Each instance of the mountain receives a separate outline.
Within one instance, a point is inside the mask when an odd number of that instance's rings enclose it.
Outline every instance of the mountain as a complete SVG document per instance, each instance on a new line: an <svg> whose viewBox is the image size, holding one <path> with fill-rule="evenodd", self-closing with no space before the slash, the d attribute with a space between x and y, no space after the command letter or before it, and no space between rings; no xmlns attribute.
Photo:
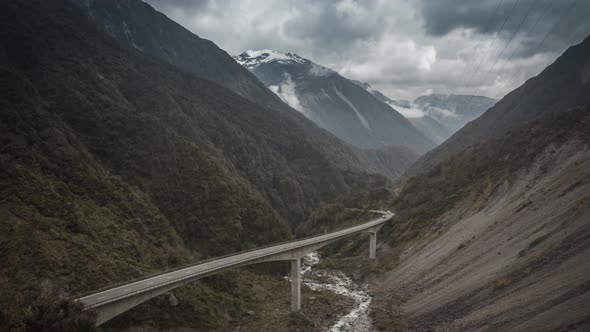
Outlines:
<svg viewBox="0 0 590 332"><path fill-rule="evenodd" d="M438 144L443 142L455 132L450 128L446 126L431 116L426 114L422 115L424 116L418 117L408 117L408 120L419 130L432 140Z"/></svg>
<svg viewBox="0 0 590 332"><path fill-rule="evenodd" d="M395 100L391 99L365 82L357 82L356 83L372 94L378 99L387 104L402 114L421 132L438 145L443 142L470 121L474 120L495 104L497 100L488 97L467 95L450 95L432 94L418 97L412 102L405 100Z"/></svg>
<svg viewBox="0 0 590 332"><path fill-rule="evenodd" d="M404 109L414 109L422 114L418 117L407 117L410 122L434 141L439 144L443 142L466 124L478 117L495 104L496 100L482 96L464 95L450 95L432 94L430 95L420 96L407 106L398 104L398 109L404 114Z"/></svg>
<svg viewBox="0 0 590 332"><path fill-rule="evenodd" d="M363 208L389 184L384 177L364 173L355 151L293 110L270 110L227 88L114 39L87 19L87 13L67 0L33 1L5 1L0 4L0 138L0 252L3 260L0 269L0 330L11 330L27 326L33 331L43 311L28 307L45 290L43 279L66 289L70 296L202 259L336 227L345 207ZM178 296L184 296L184 309L170 313L168 326L181 326L189 316L194 326L210 330L226 330L231 317L245 317L246 289L238 273L219 277L218 283L205 281L179 289ZM219 76L231 77L219 67ZM129 321L141 310L130 312ZM105 2L116 8L119 2Z"/></svg>
<svg viewBox="0 0 590 332"><path fill-rule="evenodd" d="M388 246L383 246L384 262L395 262L375 286L381 290L375 299L374 320L377 326L405 330L496 330L525 331L588 330L590 324L585 304L590 301L590 222L590 85L585 75L590 61L590 37L580 44L572 47L541 73L510 93L480 117L468 124L439 147L419 160L414 173L406 178L392 207L402 217L387 230Z"/></svg>
<svg viewBox="0 0 590 332"><path fill-rule="evenodd" d="M284 101L310 119L346 142L362 148L378 148L390 145L397 145L409 148L420 154L424 153L433 147L434 143L424 136L405 118L361 87L330 69L314 63L295 54L268 50L249 50L235 57L236 61L248 69Z"/></svg>
<svg viewBox="0 0 590 332"><path fill-rule="evenodd" d="M116 0L112 1L96 0L90 0L82 2L73 1L96 27L120 42L148 55L152 56L198 76L215 82L272 111L279 112L297 122L305 123L304 117L285 103L248 70L239 64L224 51L208 40L203 39L194 34L145 3L137 0L128 1ZM348 152L342 153L329 148L322 151L340 165L354 165L355 169L378 173L395 179L406 170L410 164L407 160L416 161L418 154L409 155L407 150L402 147L368 151L352 147L347 147ZM345 155L351 158L345 160L338 160ZM330 144L317 146L319 150ZM383 160L388 160L389 164L384 163ZM321 139L333 140L326 137Z"/></svg>
<svg viewBox="0 0 590 332"><path fill-rule="evenodd" d="M497 100L481 96L465 95L450 95L432 94L418 97L412 102L405 100L395 100L391 99L365 82L353 81L358 85L362 87L383 102L389 105L397 111L404 115L416 128L437 144L441 143L466 124L478 117L495 104Z"/></svg>
<svg viewBox="0 0 590 332"><path fill-rule="evenodd" d="M373 287L380 290L375 298L374 319L377 326L391 327L398 323L399 330L473 330L486 329L520 331L586 330L590 327L585 304L590 300L590 263L587 259L590 251L590 107L583 107L546 114L529 125L467 149L437 165L432 170L409 179L402 189L398 201L393 208L402 216L390 231L389 244L393 249L381 253L388 262L397 262L394 268L380 276L382 282ZM397 314L403 306L403 319Z"/></svg>
<svg viewBox="0 0 590 332"><path fill-rule="evenodd" d="M414 104L424 112L428 116L434 119L443 125L449 128L453 133L462 128L464 125L480 116L497 102L497 100L483 96L465 95L457 95L453 94L449 95L432 94L418 97L414 100Z"/></svg>
<svg viewBox="0 0 590 332"><path fill-rule="evenodd" d="M570 48L552 64L542 71L539 75L528 80L521 86L508 94L476 120L471 122L445 142L419 160L411 169L408 174L415 174L426 172L446 159L469 147L506 133L518 130L523 126L529 125L536 117L546 113L559 111L588 103L590 99L588 91L590 74L588 59L590 52L590 39L586 38L582 43Z"/></svg>

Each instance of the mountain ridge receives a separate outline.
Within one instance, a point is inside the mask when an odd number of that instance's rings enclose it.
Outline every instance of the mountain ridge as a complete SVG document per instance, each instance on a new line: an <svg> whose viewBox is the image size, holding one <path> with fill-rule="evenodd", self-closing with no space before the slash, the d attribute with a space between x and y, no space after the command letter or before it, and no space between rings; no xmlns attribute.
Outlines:
<svg viewBox="0 0 590 332"><path fill-rule="evenodd" d="M435 145L422 134L405 118L361 87L330 69L294 54L269 50L249 50L233 58L253 72L261 81L286 102L316 123L350 144L363 148L378 148L390 145L395 145L408 147L421 154Z"/></svg>
<svg viewBox="0 0 590 332"><path fill-rule="evenodd" d="M390 177L394 174L401 174L406 168L399 168L401 164L395 159L387 158L393 162L387 165L377 161L376 155L382 155L385 150L377 151L364 151L353 146L342 145L329 133L322 134L314 128L316 125L299 112L287 105L276 94L272 92L250 72L212 42L199 37L157 11L149 5L136 0L120 1L90 0L84 3L71 0L97 28L121 43L137 50L137 51L164 61L186 71L225 87L271 111L278 112L299 124L299 129L321 137L321 141L328 143L317 146L337 164L344 168L359 171L373 172ZM408 155L403 151L399 158L405 159ZM330 145L333 147L324 149L322 147ZM390 154L395 149L389 149ZM414 155L413 160L418 158Z"/></svg>

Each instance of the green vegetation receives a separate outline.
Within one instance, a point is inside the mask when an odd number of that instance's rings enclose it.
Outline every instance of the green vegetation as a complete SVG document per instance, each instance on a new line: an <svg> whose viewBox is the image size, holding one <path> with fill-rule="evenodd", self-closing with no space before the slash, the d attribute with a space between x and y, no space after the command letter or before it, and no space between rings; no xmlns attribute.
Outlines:
<svg viewBox="0 0 590 332"><path fill-rule="evenodd" d="M24 289L15 289L0 281L0 288L3 294L3 299L11 298L12 302L0 301L0 327L7 331L48 331L53 332L72 331L95 331L93 312L83 311L82 305L71 300L69 296L49 281L44 281L35 286Z"/></svg>
<svg viewBox="0 0 590 332"><path fill-rule="evenodd" d="M509 285L510 284L510 280L506 278L499 278L501 279L497 279L494 283L494 290L498 290L503 288Z"/></svg>
<svg viewBox="0 0 590 332"><path fill-rule="evenodd" d="M389 183L384 177L368 175L355 170L356 156L344 145L300 116L262 108L222 87L120 45L91 26L68 1L5 1L0 6L0 158L0 286L1 317L0 330L27 319L26 304L35 300L41 280L49 280L70 296L211 257L338 227L343 212L330 216L344 207L364 208ZM197 313L191 323L216 329L226 315L236 320L247 309L240 302L249 286L239 282L240 274L224 277L225 287L207 286L209 281L180 289L177 296L186 302L186 315ZM265 270L280 271L282 264ZM154 324L174 324L164 319Z"/></svg>

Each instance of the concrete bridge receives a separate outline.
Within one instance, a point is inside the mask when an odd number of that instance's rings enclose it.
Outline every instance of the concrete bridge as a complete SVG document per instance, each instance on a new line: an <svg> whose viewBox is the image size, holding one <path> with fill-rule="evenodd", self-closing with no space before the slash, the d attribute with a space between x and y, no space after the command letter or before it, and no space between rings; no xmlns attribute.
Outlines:
<svg viewBox="0 0 590 332"><path fill-rule="evenodd" d="M161 294L201 278L229 269L263 262L276 261L291 261L291 311L300 311L301 303L301 258L306 255L332 242L357 233L369 233L369 258L373 260L376 256L376 234L383 224L394 216L392 212L372 210L371 212L382 214L380 218L371 221L357 226L317 236L242 252L212 260L137 281L82 297L76 300L83 304L87 310L94 310L97 315L97 326L132 308Z"/></svg>

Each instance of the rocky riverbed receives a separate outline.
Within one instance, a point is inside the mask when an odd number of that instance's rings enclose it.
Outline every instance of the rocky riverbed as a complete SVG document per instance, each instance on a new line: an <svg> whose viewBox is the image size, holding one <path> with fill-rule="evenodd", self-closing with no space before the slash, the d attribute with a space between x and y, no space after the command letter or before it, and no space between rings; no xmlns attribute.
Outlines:
<svg viewBox="0 0 590 332"><path fill-rule="evenodd" d="M305 256L302 263L302 275L303 283L313 290L328 290L337 294L343 295L352 299L354 303L353 307L347 314L343 316L326 331L333 332L346 332L350 331L359 332L366 332L373 331L371 320L369 315L372 298L369 292L366 284L360 284L354 281L343 273L338 271L329 271L316 268L320 261L320 256L316 251Z"/></svg>

